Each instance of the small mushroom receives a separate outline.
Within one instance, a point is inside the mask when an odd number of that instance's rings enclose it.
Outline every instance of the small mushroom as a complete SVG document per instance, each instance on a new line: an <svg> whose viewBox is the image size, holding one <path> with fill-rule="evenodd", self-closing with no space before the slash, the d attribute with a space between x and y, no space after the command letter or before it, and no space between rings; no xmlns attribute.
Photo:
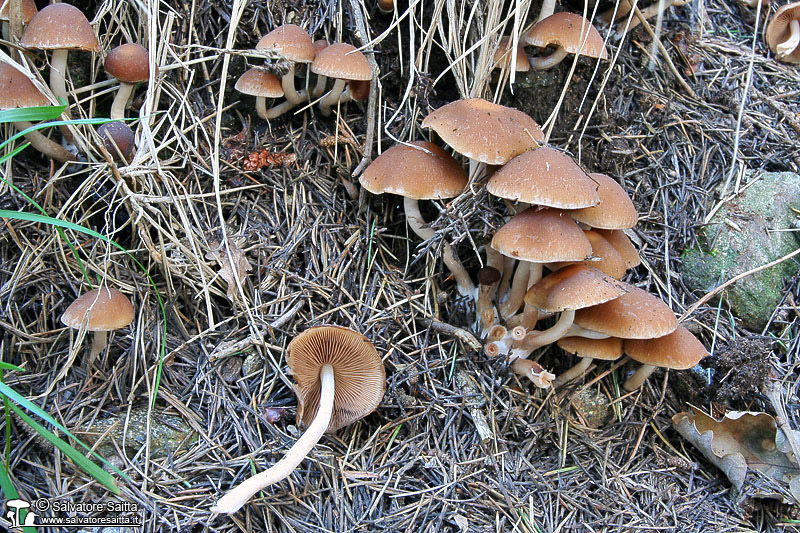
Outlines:
<svg viewBox="0 0 800 533"><path fill-rule="evenodd" d="M622 339L611 337L604 339L592 339L580 337L566 337L557 341L557 345L566 352L577 356L581 358L580 362L558 376L554 382L554 385L560 385L568 382L584 374L591 364L594 359L614 361L623 355L623 343Z"/></svg>
<svg viewBox="0 0 800 533"><path fill-rule="evenodd" d="M295 72L296 64L309 64L314 61L316 52L314 43L306 30L294 24L285 24L276 28L260 39L256 46L256 50L273 52L289 63L289 69L281 78L284 95L289 103L296 105L308 99L308 94L303 90L298 92L295 87Z"/></svg>
<svg viewBox="0 0 800 533"><path fill-rule="evenodd" d="M783 6L778 9L766 28L765 39L770 48L779 60L789 63L800 64L800 2L795 2Z"/></svg>
<svg viewBox="0 0 800 533"><path fill-rule="evenodd" d="M624 262L626 269L634 268L641 264L641 259L635 247L628 236L621 230L609 230L597 229L597 233L613 246L620 255Z"/></svg>
<svg viewBox="0 0 800 533"><path fill-rule="evenodd" d="M150 73L149 64L149 55L147 49L137 43L129 43L118 46L110 51L105 58L104 66L107 73L117 79L121 84L113 102L110 113L111 119L120 120L125 118L125 110L136 84L148 81Z"/></svg>
<svg viewBox="0 0 800 533"><path fill-rule="evenodd" d="M379 12L385 15L393 13L395 4L394 0L377 0L376 5Z"/></svg>
<svg viewBox="0 0 800 533"><path fill-rule="evenodd" d="M52 50L52 55L50 69L50 87L56 97L68 101L65 78L69 50L80 50L93 52L100 52L101 48L93 29L84 14L74 6L62 3L48 5L35 15L23 34L20 44L26 48L46 50ZM70 112L65 111L68 117Z"/></svg>
<svg viewBox="0 0 800 533"><path fill-rule="evenodd" d="M512 58L512 46L513 42L512 38L508 36L504 36L499 40L497 48L494 54L494 69L506 68L510 65ZM530 69L530 64L526 53L523 46L523 42L521 39L517 44L515 70L518 72L528 72Z"/></svg>
<svg viewBox="0 0 800 533"><path fill-rule="evenodd" d="M320 111L325 116L329 116L333 105L339 102L348 80L367 81L372 80L372 70L364 54L351 45L344 43L334 43L321 50L315 58L311 66L311 71L319 76L335 78L334 86L319 102Z"/></svg>
<svg viewBox="0 0 800 533"><path fill-rule="evenodd" d="M496 318L494 306L492 302L499 282L502 276L500 271L497 266L502 266L502 255L489 247L486 248L487 258L487 264L479 270L477 275L478 283L477 315L481 326L482 337L486 335L495 323Z"/></svg>
<svg viewBox="0 0 800 533"><path fill-rule="evenodd" d="M362 187L374 194L390 193L404 196L404 208L408 224L414 233L424 240L428 240L434 237L435 233L425 222L419 210L419 200L452 198L462 193L467 184L467 177L463 169L456 160L441 148L426 141L417 141L404 145L397 145L385 151L369 165L359 178ZM469 275L449 244L443 243L442 259L455 278L460 294L476 298L476 289Z"/></svg>
<svg viewBox="0 0 800 533"><path fill-rule="evenodd" d="M84 327L94 333L92 345L89 356L90 362L105 349L107 342L107 332L127 327L132 321L134 317L133 308L129 298L116 289L104 287L90 291L80 296L66 309L61 318L63 324L73 329L80 329Z"/></svg>
<svg viewBox="0 0 800 533"><path fill-rule="evenodd" d="M242 75L237 81L234 88L241 93L256 97L256 111L259 116L266 120L279 116L293 107L294 105L288 101L268 109L266 107L266 98L279 98L285 95L284 93L281 81L277 76L261 68L251 68Z"/></svg>
<svg viewBox="0 0 800 533"><path fill-rule="evenodd" d="M105 123L98 127L97 133L103 141L104 146L115 162L129 163L136 150L135 135L131 128L121 121L113 121Z"/></svg>
<svg viewBox="0 0 800 533"><path fill-rule="evenodd" d="M26 75L12 65L0 62L0 110L44 106L48 106L52 103L41 93ZM35 129L23 135L37 151L59 162L73 161L77 158L74 155L59 144L51 140ZM18 121L13 124L18 130L23 131L33 126L30 121Z"/></svg>
<svg viewBox="0 0 800 533"><path fill-rule="evenodd" d="M292 340L288 347L287 363L297 383L295 390L298 399L297 422L307 426L307 430L278 463L238 485L218 500L210 511L218 513L234 513L259 491L288 477L309 453L325 432L331 433L364 417L376 409L384 394L386 382L384 366L378 352L365 336L347 328L334 326L319 326L308 329Z"/></svg>
<svg viewBox="0 0 800 533"><path fill-rule="evenodd" d="M550 45L556 45L556 50L550 55L530 58L531 67L535 70L543 70L551 68L558 64L569 54L576 54L606 60L608 56L602 37L590 22L581 16L573 13L560 12L550 16L535 24L531 30L525 35L525 42L529 45L544 48Z"/></svg>
<svg viewBox="0 0 800 533"><path fill-rule="evenodd" d="M622 386L628 391L632 391L640 387L657 367L684 370L694 367L703 358L708 355L702 343L683 326L679 326L673 333L653 339L633 339L624 341L624 352L633 359L643 364Z"/></svg>

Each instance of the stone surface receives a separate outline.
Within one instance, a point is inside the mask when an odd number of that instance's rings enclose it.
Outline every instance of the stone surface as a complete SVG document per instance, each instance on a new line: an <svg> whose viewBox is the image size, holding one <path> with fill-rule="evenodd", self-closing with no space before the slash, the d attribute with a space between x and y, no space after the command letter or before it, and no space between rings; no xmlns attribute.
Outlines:
<svg viewBox="0 0 800 533"><path fill-rule="evenodd" d="M708 225L698 231L701 247L686 250L683 255L683 278L688 288L704 294L732 277L770 262L794 251L800 243L797 232L779 231L793 228L797 215L792 209L800 209L800 175L788 172L776 173L761 173L757 176L751 172L741 181L748 184L753 178L758 180L737 197L724 205L714 216ZM798 272L796 261L790 260L749 276L728 288L725 295L735 315L748 330L759 331L764 328L781 297L784 283Z"/></svg>

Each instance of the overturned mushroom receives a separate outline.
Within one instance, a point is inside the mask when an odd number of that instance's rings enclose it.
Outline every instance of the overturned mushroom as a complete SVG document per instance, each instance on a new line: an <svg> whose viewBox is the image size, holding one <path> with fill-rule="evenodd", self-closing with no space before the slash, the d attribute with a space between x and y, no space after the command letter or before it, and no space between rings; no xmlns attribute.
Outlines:
<svg viewBox="0 0 800 533"><path fill-rule="evenodd" d="M530 58L531 65L534 70L543 70L551 68L558 64L569 54L578 54L603 60L607 60L608 56L602 37L590 22L581 16L576 14L561 12L550 16L539 22L525 35L525 42L529 45L544 48L550 45L556 45L556 50L550 55Z"/></svg>
<svg viewBox="0 0 800 533"><path fill-rule="evenodd" d="M800 2L795 2L781 7L778 9L766 28L765 39L771 50L775 53L777 58L783 62L800 64Z"/></svg>
<svg viewBox="0 0 800 533"><path fill-rule="evenodd" d="M319 326L308 329L292 340L288 347L287 362L296 381L295 392L298 398L297 421L308 427L306 431L279 462L263 472L249 478L219 499L210 511L218 513L234 513L259 491L288 477L309 453L325 432L331 433L362 418L376 409L384 394L386 381L384 367L380 356L368 339L361 334L347 328L334 326Z"/></svg>

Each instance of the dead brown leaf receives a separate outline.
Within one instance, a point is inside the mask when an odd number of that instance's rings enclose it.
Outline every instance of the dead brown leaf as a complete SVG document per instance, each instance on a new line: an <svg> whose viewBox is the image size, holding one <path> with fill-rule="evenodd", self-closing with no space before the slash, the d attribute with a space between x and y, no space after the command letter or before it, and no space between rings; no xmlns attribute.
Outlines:
<svg viewBox="0 0 800 533"><path fill-rule="evenodd" d="M236 277L244 285L247 273L253 269L243 251L240 249L241 243L237 243L234 238L228 241L228 247L229 255L226 251L224 246L219 241L211 241L209 244L212 250L205 256L209 259L215 259L220 266L219 276L227 282L227 298L233 302L240 301L237 288Z"/></svg>

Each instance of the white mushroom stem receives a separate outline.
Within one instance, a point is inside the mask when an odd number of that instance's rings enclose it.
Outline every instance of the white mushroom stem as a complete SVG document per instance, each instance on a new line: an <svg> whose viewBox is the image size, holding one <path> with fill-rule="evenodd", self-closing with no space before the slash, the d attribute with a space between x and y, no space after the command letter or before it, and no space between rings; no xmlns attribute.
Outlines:
<svg viewBox="0 0 800 533"><path fill-rule="evenodd" d="M678 5L682 5L686 2L677 2L674 0L657 0L655 3L639 11L641 15L644 19L648 19L658 15L665 11L674 4ZM619 23L615 30L617 34L622 35L625 31L629 32L638 26L642 21L638 16L634 16L629 25L626 29L627 20Z"/></svg>
<svg viewBox="0 0 800 533"><path fill-rule="evenodd" d="M539 318L539 313L537 308L526 303L524 305L522 321L520 325L528 331L530 331L534 329ZM543 265L540 263L531 263L529 269L528 289L541 280L542 276Z"/></svg>
<svg viewBox="0 0 800 533"><path fill-rule="evenodd" d="M554 0L544 0L539 13L538 17L536 21L537 23L550 16L554 14L554 12L556 1Z"/></svg>
<svg viewBox="0 0 800 533"><path fill-rule="evenodd" d="M782 59L789 55L797 49L800 44L800 20L796 19L792 19L789 26L790 33L790 37L782 43L776 46L776 54L779 59Z"/></svg>
<svg viewBox="0 0 800 533"><path fill-rule="evenodd" d="M649 377L657 367L644 364L623 384L624 389L629 392L638 389Z"/></svg>
<svg viewBox="0 0 800 533"><path fill-rule="evenodd" d="M107 344L107 331L95 331L93 334L92 344L88 360L93 362L97 356L106 348Z"/></svg>
<svg viewBox="0 0 800 533"><path fill-rule="evenodd" d="M574 323L570 328L565 337L581 337L591 339L605 339L611 337L609 335L585 328L582 327Z"/></svg>
<svg viewBox="0 0 800 533"><path fill-rule="evenodd" d="M295 87L295 65L293 62L289 68L288 72L281 78L282 86L286 99L293 104L296 105L306 100L308 95L305 91L298 92Z"/></svg>
<svg viewBox="0 0 800 533"><path fill-rule="evenodd" d="M50 73L50 87L54 95L59 99L63 98L65 102L70 102L67 94L65 77L67 68L68 50L63 49L61 50L54 50L52 54ZM70 117L69 104L63 113L68 117Z"/></svg>
<svg viewBox="0 0 800 533"><path fill-rule="evenodd" d="M266 97L256 97L256 112L261 118L266 120L275 118L289 111L298 105L298 104L306 99L307 92L305 90L301 90L298 94L303 98L300 102L296 103L287 100L279 104L268 109L266 107Z"/></svg>
<svg viewBox="0 0 800 533"><path fill-rule="evenodd" d="M337 103L341 94L344 91L347 81L342 79L335 79L334 85L331 91L326 94L319 102L319 106L321 113L325 116L329 116L331 112L331 107Z"/></svg>
<svg viewBox="0 0 800 533"><path fill-rule="evenodd" d="M535 349L555 342L566 336L573 323L575 314L575 310L565 310L561 314L557 322L549 329L542 331L533 331L527 334L525 338L512 349L511 358L527 358Z"/></svg>
<svg viewBox="0 0 800 533"><path fill-rule="evenodd" d="M553 383L555 385L560 385L568 382L584 374L591 364L594 358L589 357L584 357L575 365L566 371L559 375Z"/></svg>
<svg viewBox="0 0 800 533"><path fill-rule="evenodd" d="M327 82L327 77L323 75L318 75L317 78L316 83L311 93L312 99L316 99L324 94Z"/></svg>
<svg viewBox="0 0 800 533"><path fill-rule="evenodd" d="M518 265L512 281L511 286L507 300L500 305L499 310L501 317L507 319L516 314L523 302L527 287L529 276L530 263L524 262L520 262Z"/></svg>
<svg viewBox="0 0 800 533"><path fill-rule="evenodd" d="M120 86L114 99L110 112L110 118L116 120L125 120L125 110L127 105L134 90L135 84L123 82L120 82Z"/></svg>
<svg viewBox="0 0 800 533"><path fill-rule="evenodd" d="M499 282L486 285L480 284L478 291L478 295L476 305L477 313L482 325L482 334L486 335L494 324L496 320L495 308L493 302ZM504 258L500 253L486 245L486 265L502 272Z"/></svg>
<svg viewBox="0 0 800 533"><path fill-rule="evenodd" d="M451 246L447 243L443 243L442 256L443 261L455 278L459 292L463 296L476 297L476 288L463 265L456 256ZM418 200L406 197L404 200L404 208L408 224L414 233L424 240L429 240L435 236L435 232L429 227L425 223L419 210L419 205Z"/></svg>
<svg viewBox="0 0 800 533"><path fill-rule="evenodd" d="M76 160L76 156L57 143L51 140L35 129L24 135L28 142L37 150L48 157L60 162L72 161ZM13 124L18 130L23 131L33 126L31 122L23 121L18 121Z"/></svg>
<svg viewBox="0 0 800 533"><path fill-rule="evenodd" d="M321 389L319 406L316 416L304 434L294 444L280 461L268 469L244 481L226 494L211 508L211 512L232 514L244 505L259 491L288 477L306 457L328 428L332 417L335 385L333 367L327 364L322 366L320 373Z"/></svg>
<svg viewBox="0 0 800 533"><path fill-rule="evenodd" d="M533 70L545 70L553 67L560 63L567 55L567 50L563 47L559 45L552 54L545 56L529 57L529 61Z"/></svg>
<svg viewBox="0 0 800 533"><path fill-rule="evenodd" d="M516 261L513 258L504 256L503 268L502 271L503 275L495 296L496 300L498 303L507 297L513 275L514 267Z"/></svg>
<svg viewBox="0 0 800 533"><path fill-rule="evenodd" d="M552 373L549 372L536 362L525 359L517 359L512 362L512 368L516 374L529 378L535 386L541 388L548 388L555 377Z"/></svg>

